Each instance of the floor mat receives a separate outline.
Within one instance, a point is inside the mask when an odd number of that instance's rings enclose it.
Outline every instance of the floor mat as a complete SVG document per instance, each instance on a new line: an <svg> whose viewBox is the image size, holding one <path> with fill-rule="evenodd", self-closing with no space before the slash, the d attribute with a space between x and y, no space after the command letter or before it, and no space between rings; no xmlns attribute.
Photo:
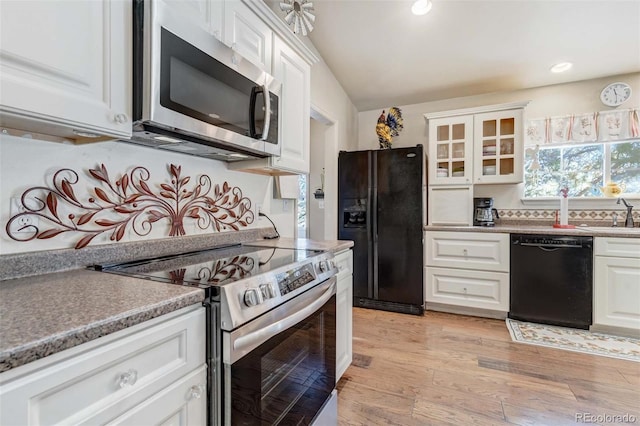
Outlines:
<svg viewBox="0 0 640 426"><path fill-rule="evenodd" d="M529 344L549 347L628 360L640 362L640 339L610 335L569 328L539 324L517 321L506 318L506 324L513 341Z"/></svg>

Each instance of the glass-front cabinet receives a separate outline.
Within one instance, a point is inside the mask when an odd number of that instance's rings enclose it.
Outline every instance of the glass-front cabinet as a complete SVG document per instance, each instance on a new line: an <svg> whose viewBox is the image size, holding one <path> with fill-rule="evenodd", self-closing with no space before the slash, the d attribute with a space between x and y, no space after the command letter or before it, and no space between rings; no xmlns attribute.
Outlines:
<svg viewBox="0 0 640 426"><path fill-rule="evenodd" d="M472 168L473 116L456 116L429 120L429 156L431 160L429 166L429 184L470 184L472 177Z"/></svg>
<svg viewBox="0 0 640 426"><path fill-rule="evenodd" d="M494 105L424 114L428 122L428 154L429 185L458 185L520 183L523 179L524 150L523 145L523 111L528 102L517 102L506 104Z"/></svg>
<svg viewBox="0 0 640 426"><path fill-rule="evenodd" d="M523 109L512 110L475 114L474 119L474 183L518 183L523 181L523 142L522 138L523 126Z"/></svg>

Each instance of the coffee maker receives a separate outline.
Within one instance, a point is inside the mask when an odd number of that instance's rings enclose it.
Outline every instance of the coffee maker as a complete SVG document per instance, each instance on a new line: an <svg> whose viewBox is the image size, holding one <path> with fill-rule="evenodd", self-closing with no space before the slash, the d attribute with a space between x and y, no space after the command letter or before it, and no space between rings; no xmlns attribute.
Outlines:
<svg viewBox="0 0 640 426"><path fill-rule="evenodd" d="M474 198L474 203L473 226L495 226L494 217L494 213L496 219L500 219L497 210L493 206L493 198Z"/></svg>

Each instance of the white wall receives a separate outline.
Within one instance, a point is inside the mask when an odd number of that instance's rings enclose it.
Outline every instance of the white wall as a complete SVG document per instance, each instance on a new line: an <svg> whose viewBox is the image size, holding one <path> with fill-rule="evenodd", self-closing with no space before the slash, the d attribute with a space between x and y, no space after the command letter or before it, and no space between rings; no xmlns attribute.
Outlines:
<svg viewBox="0 0 640 426"><path fill-rule="evenodd" d="M0 136L0 221L3 225L0 237L0 254L35 251L73 247L81 237L76 231L63 234L51 239L17 242L9 238L5 230L5 226L10 217L10 198L20 196L26 189L36 186L50 186L53 173L63 168L73 169L80 175L79 182L73 187L78 197L86 199L92 195L97 182L89 177L88 171L104 163L113 181L136 166L146 167L150 171L149 187L157 191L161 183L171 183L167 169L170 163L182 166L182 175L192 177L186 188L192 189L195 184L196 177L205 174L210 177L214 185L226 182L241 189L244 196L250 198L253 212L258 202L275 222L282 236L294 236L293 208L283 212L282 201L272 199L272 177L227 170L224 162L146 148L120 142L106 142L78 145L7 136ZM142 238L131 232L127 232L121 241L131 241L146 238L164 238L169 234L165 219L153 224L152 232ZM211 229L200 230L192 219L185 219L185 228L187 235L216 232ZM269 222L256 216L253 224L248 227L270 227ZM107 235L100 235L93 240L92 245L111 243ZM40 219L41 229L46 229L50 222ZM73 209L60 205L59 209L71 213Z"/></svg>
<svg viewBox="0 0 640 426"><path fill-rule="evenodd" d="M317 120L312 119L310 129L310 157L314 159L311 163L308 184L308 220L309 238L314 239L324 239L325 230L324 228L325 218L324 199L316 199L313 194L317 189L321 188L321 174L325 166L324 159L324 155L326 148L326 136L327 126ZM322 202L323 208L320 208Z"/></svg>
<svg viewBox="0 0 640 426"><path fill-rule="evenodd" d="M603 105L600 100L600 92L607 84L617 81L623 81L632 85L632 98L618 108L623 109L640 106L640 72L596 79L509 92L496 93L400 106L404 121L404 129L393 141L393 147L413 146L419 144L427 145L427 124L423 115L429 112L434 112L527 100L531 101L525 110L525 118L538 118L599 111L613 109ZM483 197L494 197L496 207L506 209L536 208L531 206L525 207L520 200L523 193L523 184L517 185L474 185L474 196ZM379 145L375 131L375 126L382 110L361 111L358 115L358 149L378 149Z"/></svg>

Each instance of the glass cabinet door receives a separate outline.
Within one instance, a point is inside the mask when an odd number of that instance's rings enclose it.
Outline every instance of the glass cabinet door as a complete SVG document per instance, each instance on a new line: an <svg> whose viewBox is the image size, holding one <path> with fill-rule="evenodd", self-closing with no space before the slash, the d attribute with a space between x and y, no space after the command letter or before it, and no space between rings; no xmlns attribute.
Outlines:
<svg viewBox="0 0 640 426"><path fill-rule="evenodd" d="M460 184L471 183L471 164L473 128L473 121L471 115L433 119L429 120L429 184Z"/></svg>
<svg viewBox="0 0 640 426"><path fill-rule="evenodd" d="M474 120L475 136L475 144L474 179L475 183L516 183L522 181L522 132L522 109L517 109L476 115Z"/></svg>

